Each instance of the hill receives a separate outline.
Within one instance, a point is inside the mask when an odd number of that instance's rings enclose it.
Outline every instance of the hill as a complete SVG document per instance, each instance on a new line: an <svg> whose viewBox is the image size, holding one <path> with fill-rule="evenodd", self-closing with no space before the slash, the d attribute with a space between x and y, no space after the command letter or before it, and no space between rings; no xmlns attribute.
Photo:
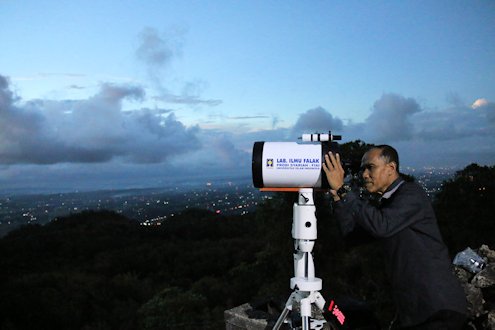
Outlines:
<svg viewBox="0 0 495 330"><path fill-rule="evenodd" d="M218 328L223 319L223 309L238 304L249 298L233 288L236 283L242 284L243 265L253 262L261 247L260 241L251 239L255 237L250 218L225 218L210 212L190 209L161 227L145 227L113 212L85 212L58 219L44 226L27 226L11 233L0 241L0 329L31 329L35 323L39 328L62 329L135 329L175 328L178 323L184 328Z"/></svg>
<svg viewBox="0 0 495 330"><path fill-rule="evenodd" d="M250 301L272 300L277 305L284 303L290 293L289 280L293 274L291 225L292 208L298 194L280 192L260 205L255 213L242 216L223 216L209 211L194 209L187 210L167 220L160 226L143 226L119 214L108 211L88 211L59 218L44 226L28 225L12 232L0 240L0 329L32 329L33 325L40 329L224 329L223 311ZM344 240L332 218L328 194L318 193L315 197L318 220L318 239L313 251L317 276L323 279L323 295L366 303L384 325L394 316L394 310L378 245L359 236ZM484 244L494 247L495 227L492 216L495 212L495 168L472 164L445 183L434 203L440 227L452 256L468 246L477 247Z"/></svg>

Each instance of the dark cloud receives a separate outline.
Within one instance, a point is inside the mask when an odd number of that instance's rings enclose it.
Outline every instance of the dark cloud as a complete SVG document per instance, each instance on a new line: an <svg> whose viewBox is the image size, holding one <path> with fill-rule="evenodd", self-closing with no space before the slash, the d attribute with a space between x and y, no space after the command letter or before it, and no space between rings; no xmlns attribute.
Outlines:
<svg viewBox="0 0 495 330"><path fill-rule="evenodd" d="M2 112L6 112L7 110L11 105L14 101L14 96L12 92L9 88L9 82L7 78L1 75L0 76L0 111Z"/></svg>
<svg viewBox="0 0 495 330"><path fill-rule="evenodd" d="M371 115L365 121L367 129L377 142L382 143L388 143L411 139L414 134L414 127L411 121L411 116L421 111L419 104L412 98L407 98L397 94L385 94L373 104Z"/></svg>
<svg viewBox="0 0 495 330"><path fill-rule="evenodd" d="M439 110L429 111L425 111L415 115L412 119L416 131L415 138L433 142L437 141L456 140L462 139L468 137L476 137L489 139L495 137L495 130L493 129L495 125L495 104L483 99L478 99L470 106L464 104L459 100L454 106Z"/></svg>
<svg viewBox="0 0 495 330"><path fill-rule="evenodd" d="M388 143L397 147L406 165L419 166L433 165L438 166L464 166L474 162L492 165L495 161L495 153L492 147L495 143L495 104L484 99L479 99L469 106L464 104L455 94L451 94L451 107L444 109L423 110L415 99L396 94L384 94L372 107L370 116L363 123L348 123L344 125L340 119L333 116L321 107L310 110L303 114L291 129L289 137L283 134L283 130L273 130L271 135L266 132L260 132L264 137L259 140L275 141L294 140L297 135L309 131L327 131L331 129L333 133L343 135L344 141L360 140L375 144Z"/></svg>
<svg viewBox="0 0 495 330"><path fill-rule="evenodd" d="M198 127L186 128L169 110L155 109L157 110L144 109L127 112L122 112L122 102L127 99L143 100L145 96L144 89L134 86L102 85L99 92L86 100L66 101L35 100L21 105L18 99L14 98L6 78L0 75L0 163L5 164L38 164L106 162L116 158L135 163L155 163L162 162L173 156L189 152L189 143L193 142L199 145L197 137Z"/></svg>
<svg viewBox="0 0 495 330"><path fill-rule="evenodd" d="M148 111L144 112L141 111L134 114L129 122L130 130L134 134L134 139L128 142L129 149L134 151L126 154L125 159L134 163L159 163L179 155L190 153L199 149L201 146L200 140L196 137L200 129L196 126L189 128L185 127L181 122L176 119L174 112L165 117L157 115L153 112Z"/></svg>
<svg viewBox="0 0 495 330"><path fill-rule="evenodd" d="M414 117L414 123L416 130L416 138L429 141L438 141L455 140L467 136L483 136L487 134L486 129L486 121L480 114L465 106L451 107L446 109L434 111L423 112Z"/></svg>
<svg viewBox="0 0 495 330"><path fill-rule="evenodd" d="M326 132L330 131L335 132L343 130L343 123L341 119L335 117L323 108L318 106L317 108L311 109L300 115L297 121L292 129L292 136L299 136L304 133Z"/></svg>
<svg viewBox="0 0 495 330"><path fill-rule="evenodd" d="M26 109L26 111L14 105L17 99L9 88L9 82L6 77L0 76L0 160L3 164L15 162L17 158L22 158L22 155L26 149L30 152L28 156L33 157L31 152L39 153L41 149L34 146L38 141L42 142L45 138L42 134L43 130L44 118L40 113Z"/></svg>
<svg viewBox="0 0 495 330"><path fill-rule="evenodd" d="M122 103L127 100L140 102L147 97L140 86L103 84L95 95L83 100L54 101L50 100L31 100L24 103L11 91L7 78L0 76L0 186L19 187L19 176L25 178L25 186L30 188L35 177L41 178L39 185L44 187L51 182L73 182L74 187L119 187L124 185L141 186L166 185L173 181L195 180L220 176L250 179L252 149L254 141L297 141L297 137L306 132L326 132L330 130L335 134L342 134L345 141L360 139L368 143L390 143L398 149L404 166L447 165L463 166L473 162L492 165L495 160L494 104L484 99L477 100L473 105L463 105L459 99L453 100L451 108L423 111L414 99L395 94L385 94L373 104L371 115L363 123L345 123L320 106L302 113L293 127L277 128L278 117L258 115L229 118L243 123L250 119L273 118L273 129L258 131L247 130L229 133L216 129L209 130L186 126L177 119L172 109L146 108L122 111ZM188 93L198 96L193 87Z"/></svg>
<svg viewBox="0 0 495 330"><path fill-rule="evenodd" d="M489 101L485 99L477 99L471 106L471 108L475 111L480 113L486 120L490 125L495 126L495 103Z"/></svg>
<svg viewBox="0 0 495 330"><path fill-rule="evenodd" d="M495 161L495 153L491 147L495 142L495 131L490 117L495 111L494 105L484 99L479 99L470 106L463 104L462 100L455 94L450 94L449 103L453 106L443 109L422 110L414 99L395 94L386 94L375 103L371 114L363 125L358 125L362 130L361 136L365 136L364 140L369 143L390 143L397 147L406 164L414 166L457 166L461 167L473 163L493 165Z"/></svg>
<svg viewBox="0 0 495 330"><path fill-rule="evenodd" d="M413 166L418 167L430 165L439 166L465 166L473 162L481 164L493 165L495 161L495 152L492 147L495 143L495 133L491 115L495 114L494 104L484 99L477 100L472 106L462 105L456 101L457 105L444 109L423 110L415 99L406 97L396 94L385 94L374 103L371 114L366 121L359 123L351 123L343 124L342 120L320 107L302 113L293 127L250 132L229 137L237 151L241 151L250 156L254 141L297 141L297 137L306 132L324 132L330 130L335 134L341 134L345 142L359 139L372 144L389 143L398 149L405 166ZM243 159L240 155L233 152L234 147L229 155Z"/></svg>
<svg viewBox="0 0 495 330"><path fill-rule="evenodd" d="M232 138L226 134L221 135L209 140L210 141L207 152L213 152L215 156L214 159L210 157L210 161L213 160L213 165L224 168L234 168L242 166L247 164L247 153L242 151L232 142Z"/></svg>

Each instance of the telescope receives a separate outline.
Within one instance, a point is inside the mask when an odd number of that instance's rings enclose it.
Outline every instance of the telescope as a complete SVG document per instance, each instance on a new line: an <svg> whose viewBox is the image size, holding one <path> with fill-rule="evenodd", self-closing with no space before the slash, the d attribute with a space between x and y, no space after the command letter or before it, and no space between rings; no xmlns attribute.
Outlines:
<svg viewBox="0 0 495 330"><path fill-rule="evenodd" d="M259 141L254 143L252 157L252 171L253 185L264 190L276 190L282 188L321 188L326 189L330 188L322 167L325 160L325 156L329 151L338 152L338 143L333 141L341 140L341 135L332 135L329 130L328 134L322 134L318 133L310 134L303 134L301 137L302 142L269 142Z"/></svg>
<svg viewBox="0 0 495 330"><path fill-rule="evenodd" d="M338 152L338 143L334 140L342 140L340 135L332 135L329 130L328 134L303 134L300 143L292 142L255 142L253 147L252 164L252 174L254 187L267 191L298 191L298 201L293 206L293 218L291 234L294 240L293 260L294 264L294 275L290 280L290 287L293 291L287 300L282 312L274 325L273 330L279 330L284 324L288 324L291 329L322 329L325 323L330 323L333 329L345 329L345 316L332 299L327 302L319 292L322 288L322 279L315 276L315 270L312 252L317 237L316 210L313 197L313 189L328 189L329 185L322 167L325 160L325 156L329 151ZM314 317L312 310L312 305L316 306L321 312L323 319Z"/></svg>

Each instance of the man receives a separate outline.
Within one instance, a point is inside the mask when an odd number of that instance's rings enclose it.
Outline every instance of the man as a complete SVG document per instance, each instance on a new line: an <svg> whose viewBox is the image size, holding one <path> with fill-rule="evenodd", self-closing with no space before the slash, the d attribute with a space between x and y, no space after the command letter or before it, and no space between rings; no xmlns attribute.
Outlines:
<svg viewBox="0 0 495 330"><path fill-rule="evenodd" d="M361 164L366 191L380 195L379 203L373 203L360 197L358 193L351 190L344 183L344 173L339 154L326 154L323 169L330 185L334 203L334 212L345 236L359 226L379 240L383 248L385 263L390 278L400 326L405 329L461 329L466 317L466 299L462 288L452 272L449 256L440 234L433 209L423 189L414 182L404 182L399 173L399 158L396 150L387 144L371 148L363 157Z"/></svg>

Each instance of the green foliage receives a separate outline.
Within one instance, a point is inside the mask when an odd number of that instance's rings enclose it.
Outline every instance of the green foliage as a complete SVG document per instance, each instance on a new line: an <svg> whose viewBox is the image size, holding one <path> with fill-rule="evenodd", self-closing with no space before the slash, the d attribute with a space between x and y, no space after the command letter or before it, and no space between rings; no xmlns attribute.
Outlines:
<svg viewBox="0 0 495 330"><path fill-rule="evenodd" d="M255 262L256 255L262 248L261 240L254 239L256 230L252 225L253 219L248 217L234 217L226 218L203 210L190 210L161 225L151 228L142 226L113 212L85 212L58 219L44 226L28 226L12 232L0 241L0 328L31 329L35 323L37 328L64 329L133 329L141 327L146 329L163 328L160 322L168 319L173 328L218 328L219 322L223 324L223 310L240 303L236 292L225 284L236 279L229 273L243 263L249 264ZM157 312L161 305L166 306L164 312ZM153 311L159 315L153 316Z"/></svg>
<svg viewBox="0 0 495 330"><path fill-rule="evenodd" d="M469 246L474 248L478 247L482 244L487 244L492 247L495 242L495 223L492 218L495 213L495 166L490 167L471 164L464 169L457 172L454 178L445 182L441 191L435 196L434 206L436 213L444 238L452 253L458 252Z"/></svg>
<svg viewBox="0 0 495 330"><path fill-rule="evenodd" d="M361 140L357 140L340 145L340 153L343 158L355 163L356 162L360 162L365 152L367 152L370 148L374 146L374 144L368 144Z"/></svg>
<svg viewBox="0 0 495 330"><path fill-rule="evenodd" d="M211 316L207 299L201 295L175 287L171 287L163 290L143 305L138 311L139 319L138 328L149 330L156 329L209 329L211 324Z"/></svg>

